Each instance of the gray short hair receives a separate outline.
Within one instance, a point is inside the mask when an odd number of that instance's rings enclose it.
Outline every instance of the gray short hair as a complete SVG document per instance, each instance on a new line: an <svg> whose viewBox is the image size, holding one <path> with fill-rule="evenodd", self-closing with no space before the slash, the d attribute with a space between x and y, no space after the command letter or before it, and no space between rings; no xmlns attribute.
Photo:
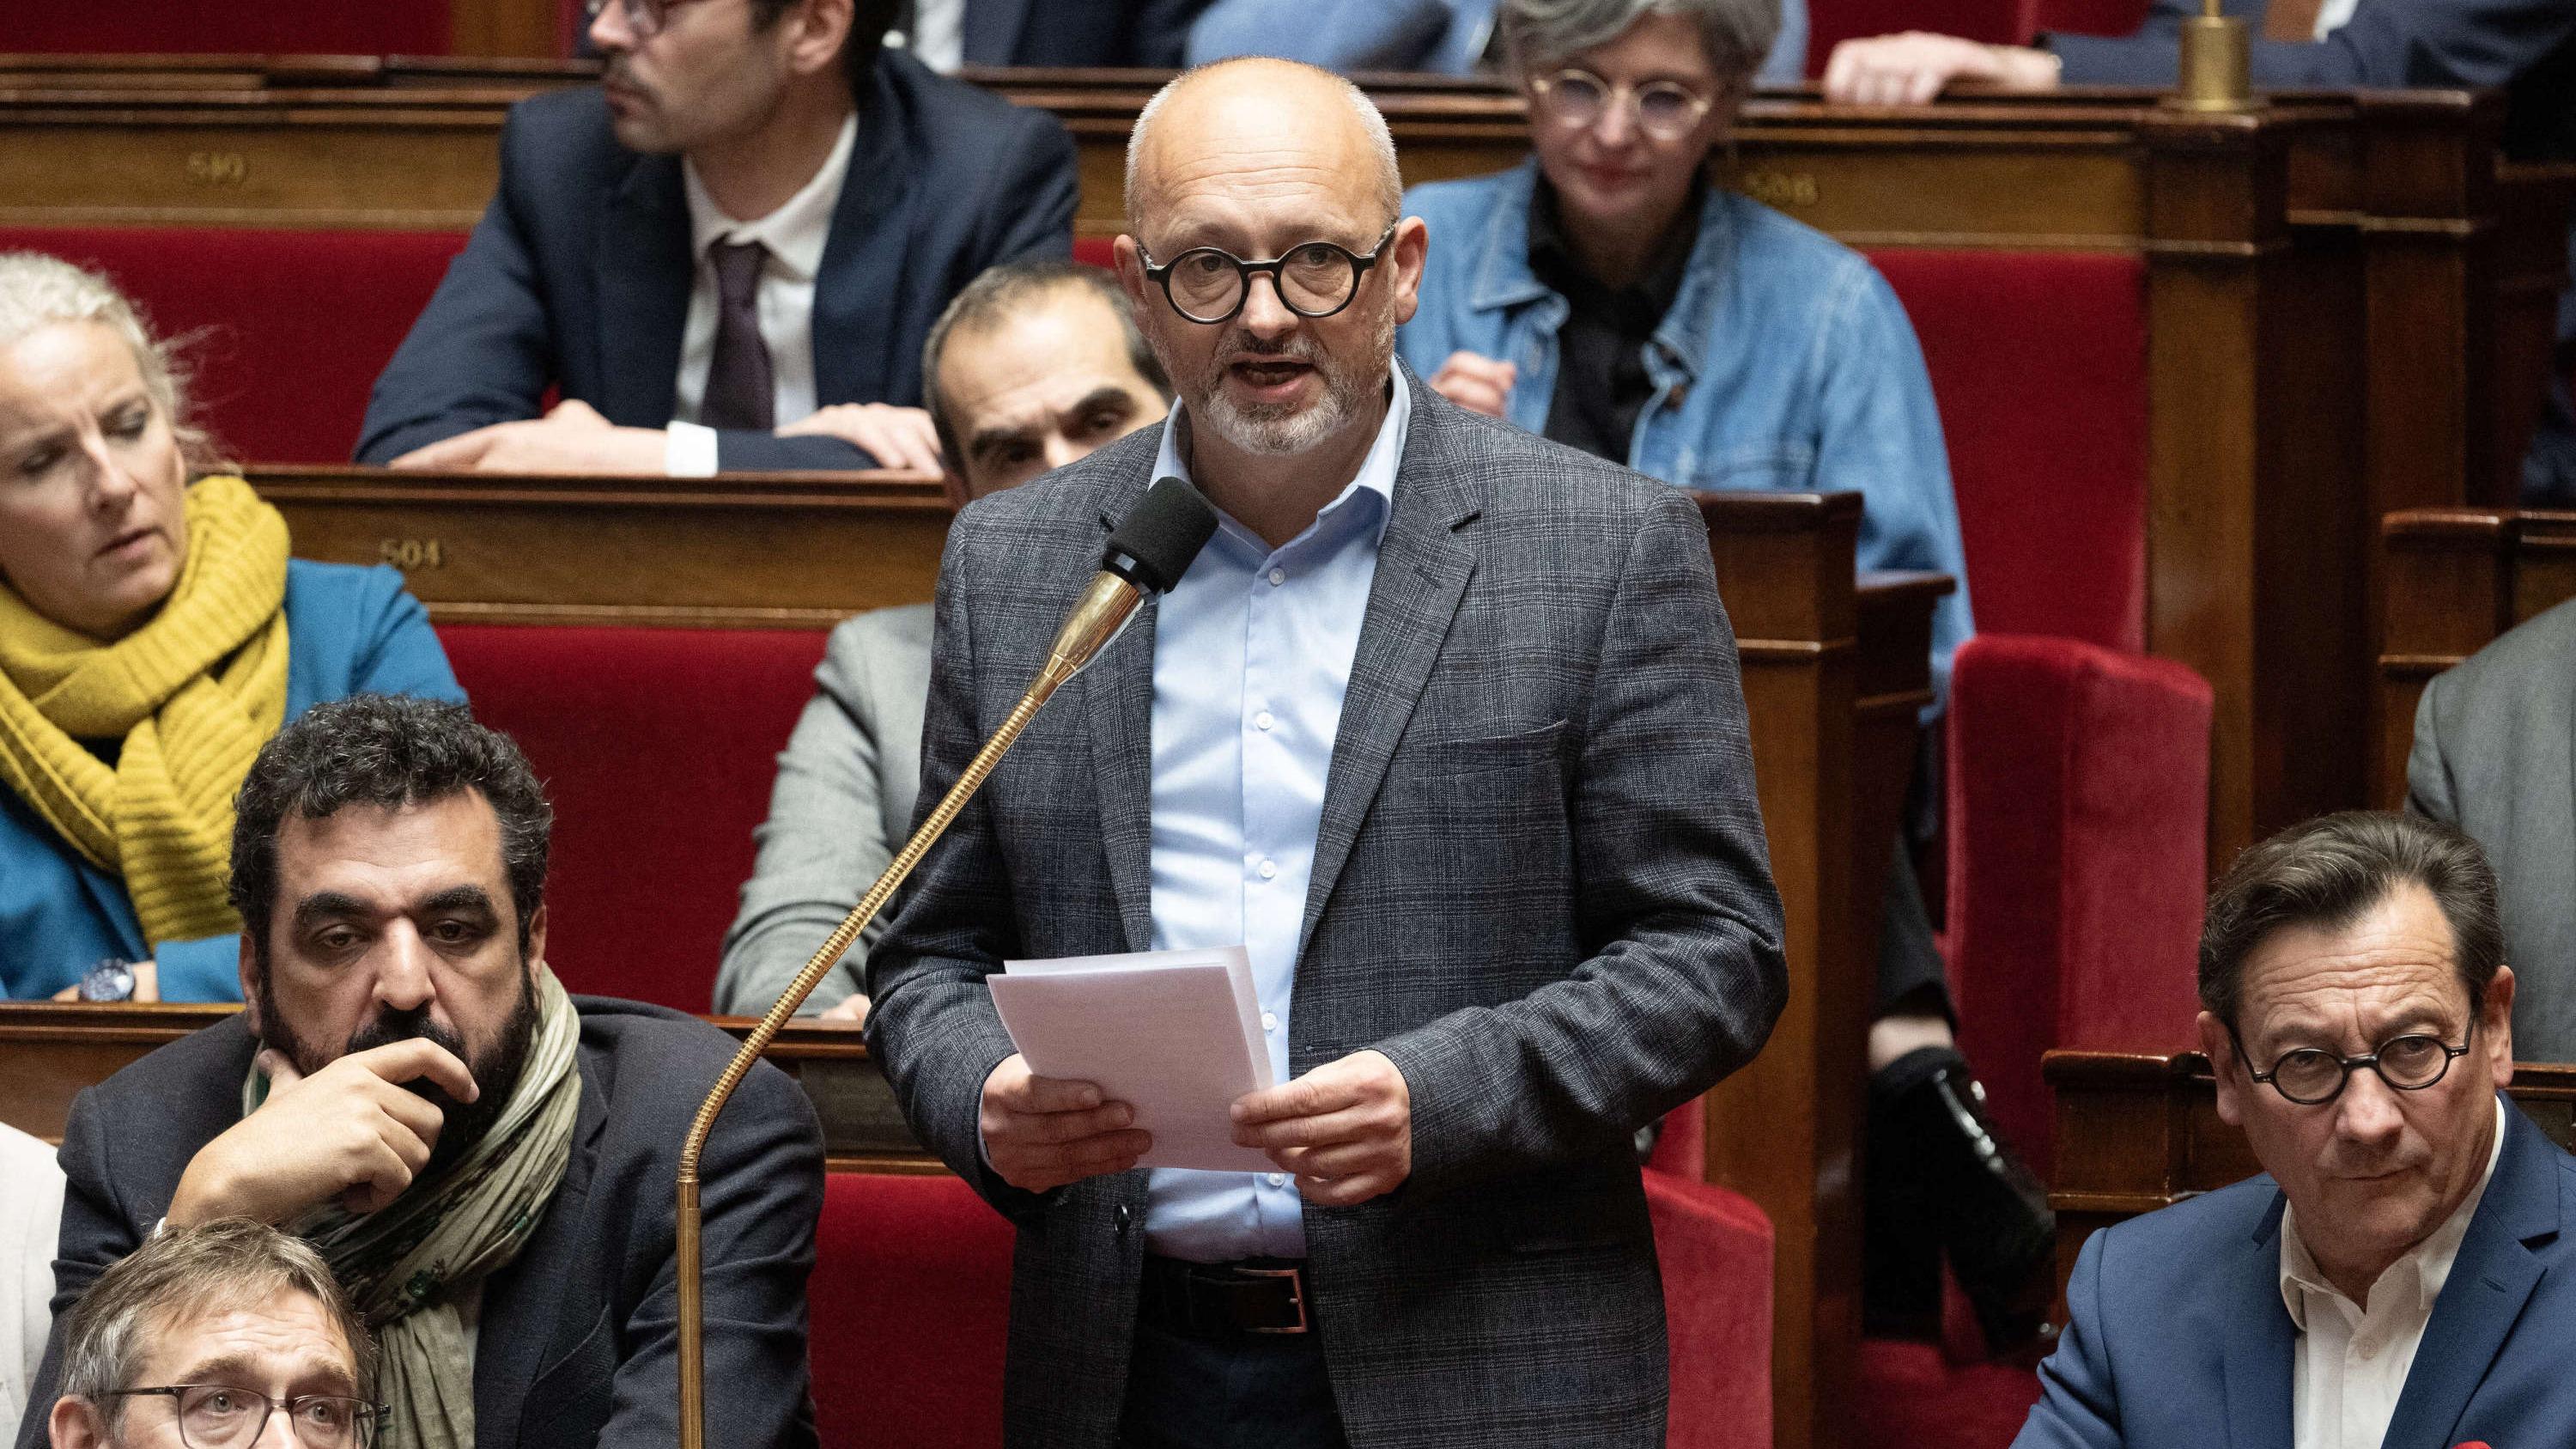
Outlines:
<svg viewBox="0 0 2576 1449"><path fill-rule="evenodd" d="M1348 78L1306 63L1271 57L1238 56L1205 63L1182 72L1158 90L1138 113L1126 154L1123 187L1126 224L1131 235L1141 232L1136 202L1142 142L1169 97L1204 75L1230 66L1247 65L1291 66L1331 80L1360 120L1379 165L1377 202L1390 219L1401 209L1403 186L1395 144L1385 119L1370 97Z"/></svg>
<svg viewBox="0 0 2576 1449"><path fill-rule="evenodd" d="M1690 21L1699 32L1711 64L1732 89L1740 90L1759 71L1781 29L1781 0L1502 0L1496 22L1509 72L1518 78L1549 71L1579 54L1615 40L1648 15L1671 15Z"/></svg>
<svg viewBox="0 0 2576 1449"><path fill-rule="evenodd" d="M961 469L965 458L938 377L950 333L962 328L971 332L995 326L1015 310L1059 289L1086 290L1103 302L1118 320L1131 366L1169 402L1174 393L1164 370L1136 324L1124 292L1112 271L1062 259L1002 263L986 269L953 298L935 321L925 341L922 362L923 398L943 448Z"/></svg>
<svg viewBox="0 0 2576 1449"><path fill-rule="evenodd" d="M377 1358L373 1341L320 1253L310 1245L265 1224L244 1218L230 1218L160 1233L106 1270L70 1311L65 1329L59 1392L92 1403L112 1436L126 1400L113 1392L131 1387L153 1336L205 1315L253 1307L279 1291L299 1292L318 1301L347 1344L356 1396L373 1401Z"/></svg>
<svg viewBox="0 0 2576 1449"><path fill-rule="evenodd" d="M2435 898L2453 933L2457 974L2474 1013L2505 958L2496 879L2478 843L2456 829L2411 815L2349 810L2292 826L2241 853L2214 890L2205 917L2197 968L2201 1004L2233 1030L2238 1024L2246 960L2268 939L2285 928L2336 930L2349 926L2406 883L2421 885Z"/></svg>
<svg viewBox="0 0 2576 1449"><path fill-rule="evenodd" d="M106 326L129 346L153 403L167 419L193 477L225 467L209 435L191 421L188 395L189 373L180 355L183 344L153 335L135 306L106 275L48 254L26 251L0 252L0 346L12 345L49 325L89 322Z"/></svg>

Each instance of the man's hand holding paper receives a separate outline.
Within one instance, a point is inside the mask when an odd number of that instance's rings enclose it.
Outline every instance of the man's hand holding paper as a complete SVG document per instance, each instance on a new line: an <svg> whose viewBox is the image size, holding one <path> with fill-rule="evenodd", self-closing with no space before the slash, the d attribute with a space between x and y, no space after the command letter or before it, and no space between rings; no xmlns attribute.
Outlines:
<svg viewBox="0 0 2576 1449"><path fill-rule="evenodd" d="M1106 1101L1096 1084L1035 1076L1023 1056L1015 1053L999 1065L984 1083L979 1119L985 1155L993 1170L1014 1187L1037 1193L1090 1177L1129 1170L1152 1144L1150 1133L1132 1129L1133 1109L1124 1102Z"/></svg>
<svg viewBox="0 0 2576 1449"><path fill-rule="evenodd" d="M1264 1150L1279 1169L1296 1175L1300 1194L1311 1203L1334 1206L1351 1206L1395 1190L1411 1172L1410 1089L1400 1070L1381 1052L1366 1050L1331 1061L1286 1084L1243 1096L1231 1108L1236 1143Z"/></svg>

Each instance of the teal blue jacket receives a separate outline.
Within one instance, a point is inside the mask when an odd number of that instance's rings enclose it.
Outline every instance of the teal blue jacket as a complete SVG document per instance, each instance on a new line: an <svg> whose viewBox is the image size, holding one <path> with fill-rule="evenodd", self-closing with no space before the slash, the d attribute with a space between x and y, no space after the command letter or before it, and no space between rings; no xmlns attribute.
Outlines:
<svg viewBox="0 0 2576 1449"><path fill-rule="evenodd" d="M148 946L122 881L87 862L14 793L0 788L0 997L43 998L73 984L104 956L156 960L161 997L170 1001L232 1001L240 999L236 935ZM405 591L401 575L389 567L358 567L290 560L284 603L290 652L286 718L293 719L315 703L367 692L407 694L459 701L464 698L421 605Z"/></svg>

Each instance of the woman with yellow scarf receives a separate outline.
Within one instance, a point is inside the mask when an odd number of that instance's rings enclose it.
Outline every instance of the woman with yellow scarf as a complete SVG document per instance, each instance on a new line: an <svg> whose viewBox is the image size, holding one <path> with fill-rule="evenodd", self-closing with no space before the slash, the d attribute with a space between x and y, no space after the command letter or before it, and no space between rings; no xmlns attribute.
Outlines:
<svg viewBox="0 0 2576 1449"><path fill-rule="evenodd" d="M167 347L148 335L128 301L103 277L39 253L0 253L0 996L99 999L240 1000L236 917L224 897L235 793L259 748L286 721L316 702L368 691L463 699L425 614L394 571L291 560L285 520L237 476L200 476L205 440L189 429Z"/></svg>

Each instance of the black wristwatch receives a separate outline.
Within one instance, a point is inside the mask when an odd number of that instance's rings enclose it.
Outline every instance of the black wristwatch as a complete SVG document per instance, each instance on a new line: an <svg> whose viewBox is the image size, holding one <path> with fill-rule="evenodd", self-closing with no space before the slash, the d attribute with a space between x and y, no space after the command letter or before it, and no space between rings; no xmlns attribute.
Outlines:
<svg viewBox="0 0 2576 1449"><path fill-rule="evenodd" d="M85 973L78 984L77 993L78 999L85 1002L112 1002L131 1001L137 985L134 964L119 957L110 956L100 960Z"/></svg>

